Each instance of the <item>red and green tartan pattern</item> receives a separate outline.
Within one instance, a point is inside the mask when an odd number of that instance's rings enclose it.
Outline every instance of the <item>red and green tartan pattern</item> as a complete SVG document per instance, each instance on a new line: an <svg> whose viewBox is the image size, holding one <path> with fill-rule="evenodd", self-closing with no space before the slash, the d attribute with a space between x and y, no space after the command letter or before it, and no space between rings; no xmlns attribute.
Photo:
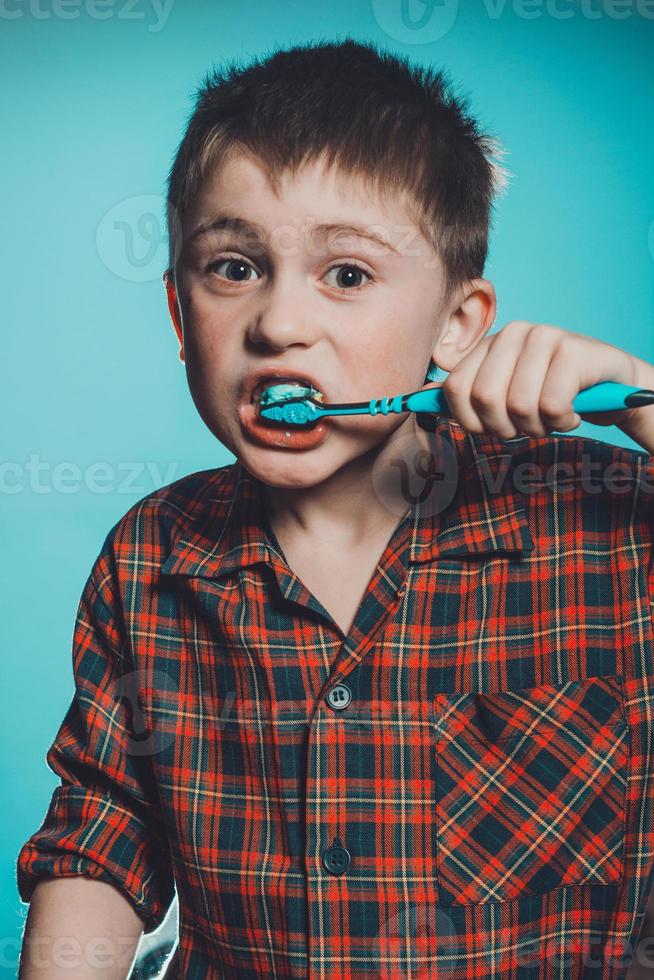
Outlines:
<svg viewBox="0 0 654 980"><path fill-rule="evenodd" d="M512 900L522 895L536 895L564 885L616 883L623 879L628 732L624 719L623 696L619 677L599 677L565 684L491 694L438 695L435 700L437 776L437 871L441 904L448 906Z"/></svg>
<svg viewBox="0 0 654 980"><path fill-rule="evenodd" d="M179 903L179 943L168 975L193 980L347 980L623 980L654 884L654 578L652 563L654 461L646 454L571 435L503 442L470 433L441 417L432 436L433 452L455 458L456 491L435 511L410 506L380 556L347 637L290 567L268 525L260 486L240 463L189 475L136 502L108 533L81 595L73 639L74 696L46 757L59 782L43 821L17 855L17 886L24 902L43 876L89 875L118 887L151 931L161 922L176 893ZM327 872L322 857L338 836L352 856L341 875ZM348 685L352 700L338 712L325 699L335 683ZM595 490L578 477L583 462L592 463ZM621 490L601 482L610 470Z"/></svg>

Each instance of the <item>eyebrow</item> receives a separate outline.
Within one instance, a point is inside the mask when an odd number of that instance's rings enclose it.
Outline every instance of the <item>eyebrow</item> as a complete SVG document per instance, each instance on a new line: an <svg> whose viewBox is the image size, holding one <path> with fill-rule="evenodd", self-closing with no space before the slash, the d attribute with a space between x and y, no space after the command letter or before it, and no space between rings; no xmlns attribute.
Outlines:
<svg viewBox="0 0 654 980"><path fill-rule="evenodd" d="M226 229L236 234L241 234L260 242L264 244L265 237L261 226L235 215L224 213L218 215L208 224L202 224L190 235L190 241L194 242L211 233ZM364 226L353 224L331 223L323 223L310 226L310 235L319 242L323 242L329 235L334 234L338 236L349 235L367 239L399 255L396 249L386 240L375 234Z"/></svg>

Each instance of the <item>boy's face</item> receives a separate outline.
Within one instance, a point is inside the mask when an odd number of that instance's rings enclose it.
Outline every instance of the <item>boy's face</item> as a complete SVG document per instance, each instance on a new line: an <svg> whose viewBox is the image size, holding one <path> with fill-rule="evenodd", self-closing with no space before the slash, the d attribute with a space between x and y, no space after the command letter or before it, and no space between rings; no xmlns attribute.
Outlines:
<svg viewBox="0 0 654 980"><path fill-rule="evenodd" d="M213 434L259 479L270 486L293 488L314 487L357 459L370 465L380 451L415 423L411 415L327 417L306 430L259 421L251 398L253 383L265 376L310 378L328 402L354 402L412 391L422 387L426 369L448 315L440 309L444 283L442 265L397 198L371 194L359 178L345 177L319 163L307 164L295 177L285 174L277 197L258 163L247 154L235 154L204 185L185 224L183 249L175 271L188 382L197 410ZM387 246L336 228L321 238L312 229L321 224L359 226L385 240ZM226 216L253 226L239 229L236 223L195 235L197 231Z"/></svg>

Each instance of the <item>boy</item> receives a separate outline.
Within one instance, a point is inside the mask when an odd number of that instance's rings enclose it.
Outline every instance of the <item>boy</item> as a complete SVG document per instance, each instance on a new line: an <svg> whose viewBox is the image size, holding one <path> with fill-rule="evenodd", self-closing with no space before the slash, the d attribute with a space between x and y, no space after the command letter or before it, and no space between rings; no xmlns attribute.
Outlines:
<svg viewBox="0 0 654 980"><path fill-rule="evenodd" d="M585 416L596 423L617 424L646 450L642 454L587 438L556 436L580 423L571 403L577 392L605 379L654 388L654 367L616 347L552 326L515 321L488 338L497 308L493 285L483 278L491 205L504 176L494 143L483 134L439 74L348 39L298 47L206 79L170 173L168 299L193 399L206 425L236 457L235 463L185 477L137 502L109 532L82 594L74 639L76 694L46 759L62 780L42 825L17 858L20 898L33 904L24 943L25 978L60 975L29 960L31 936L106 937L114 954L102 976L125 977L140 933L159 926L177 890L180 940L167 974L187 978L624 977L653 882L652 688L651 463L654 441L653 408ZM308 380L331 401L358 401L420 388L428 364L444 368L451 415L328 418L306 431L259 421L255 394L276 378ZM414 495L419 473L436 493ZM411 494L399 478L412 465Z"/></svg>

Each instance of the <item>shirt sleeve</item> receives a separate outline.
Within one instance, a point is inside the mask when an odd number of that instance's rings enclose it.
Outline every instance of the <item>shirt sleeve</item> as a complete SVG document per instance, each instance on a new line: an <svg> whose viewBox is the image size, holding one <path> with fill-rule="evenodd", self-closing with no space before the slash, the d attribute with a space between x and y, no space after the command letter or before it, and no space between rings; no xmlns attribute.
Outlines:
<svg viewBox="0 0 654 980"><path fill-rule="evenodd" d="M134 667L128 657L122 618L107 570L106 554L99 556L83 590L77 612L73 636L73 661L75 692L62 723L46 756L48 766L62 781L54 791L45 817L39 829L23 844L17 859L17 886L21 900L29 903L35 884L42 878L82 875L106 881L122 891L144 923L145 934L160 926L174 896L174 877L152 773L151 756L139 749L131 725L132 712L125 694L125 674L134 675Z"/></svg>

